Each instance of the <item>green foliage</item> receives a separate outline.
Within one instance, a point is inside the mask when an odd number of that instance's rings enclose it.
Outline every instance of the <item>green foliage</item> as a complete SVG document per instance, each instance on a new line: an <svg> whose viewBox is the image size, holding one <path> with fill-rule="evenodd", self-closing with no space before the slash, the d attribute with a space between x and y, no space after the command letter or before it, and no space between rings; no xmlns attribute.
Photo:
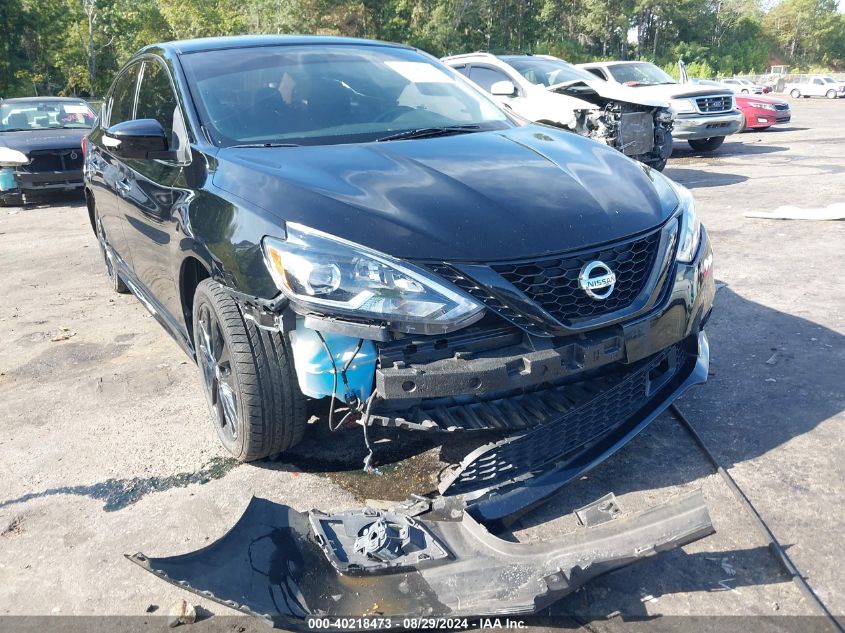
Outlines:
<svg viewBox="0 0 845 633"><path fill-rule="evenodd" d="M118 68L139 48L152 43L174 39L250 33L317 33L365 37L409 43L438 56L474 51L549 53L576 63L596 59L649 59L676 75L678 58L685 59L690 76L709 77L766 71L773 56L801 69L845 66L845 15L838 13L834 0L707 0L0 0L0 28L6 36L0 40L0 96L36 94L103 95Z"/></svg>

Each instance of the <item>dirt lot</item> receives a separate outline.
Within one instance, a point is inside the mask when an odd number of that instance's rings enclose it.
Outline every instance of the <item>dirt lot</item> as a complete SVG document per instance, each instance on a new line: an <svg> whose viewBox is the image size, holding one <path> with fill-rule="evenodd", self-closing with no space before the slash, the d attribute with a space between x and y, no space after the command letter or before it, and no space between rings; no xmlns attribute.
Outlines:
<svg viewBox="0 0 845 633"><path fill-rule="evenodd" d="M83 206L63 203L0 212L0 615L144 615L152 604L161 612L183 597L202 607L204 617L233 612L165 584L125 561L123 553L174 554L196 549L221 536L241 514L252 495L266 496L302 510L356 507L364 497L403 498L408 491L430 489L439 448L418 437L395 437L376 448L385 473L381 478L359 472L364 447L359 432L341 433L328 438L316 431L297 453L282 460L240 466L227 458L215 439L200 390L196 369L133 297L111 294ZM713 359L711 380L678 402L718 458L738 481L819 596L834 614L845 614L845 575L841 574L845 478L845 223L745 219L745 211L770 211L785 204L816 208L845 201L845 101L805 100L794 103L793 123L783 128L732 136L714 156L700 156L679 143L665 173L692 189L714 245L718 281L717 308L709 326ZM812 615L812 608L774 560L725 485L677 422L666 414L612 459L514 526L515 539L546 539L572 528L571 510L612 490L625 511L634 511L686 490L703 488L717 532L711 537L598 580L552 608L561 623L598 630L617 627L625 616L680 615L763 615L742 628L789 628L790 615ZM660 629L665 619L651 621L646 628Z"/></svg>

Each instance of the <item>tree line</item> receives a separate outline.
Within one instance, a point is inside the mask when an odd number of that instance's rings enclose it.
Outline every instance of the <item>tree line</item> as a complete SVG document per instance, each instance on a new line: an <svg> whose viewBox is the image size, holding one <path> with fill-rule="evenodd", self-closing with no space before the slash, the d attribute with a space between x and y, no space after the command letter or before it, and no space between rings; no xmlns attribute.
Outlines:
<svg viewBox="0 0 845 633"><path fill-rule="evenodd" d="M140 47L154 42L188 38L249 33L320 33L372 38L411 44L438 56L474 51L550 53L576 63L595 59L647 59L668 68L683 57L692 76L707 77L766 71L773 58L800 69L819 66L842 67L845 63L845 15L838 12L836 0L734 0L0 0L0 27L6 36L0 42L0 97L49 94L95 96L105 93L117 69Z"/></svg>

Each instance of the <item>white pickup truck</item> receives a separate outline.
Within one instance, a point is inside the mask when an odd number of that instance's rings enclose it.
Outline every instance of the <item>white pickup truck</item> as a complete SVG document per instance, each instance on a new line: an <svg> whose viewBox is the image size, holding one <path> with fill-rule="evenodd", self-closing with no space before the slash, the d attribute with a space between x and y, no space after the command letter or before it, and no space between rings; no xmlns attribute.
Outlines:
<svg viewBox="0 0 845 633"><path fill-rule="evenodd" d="M815 96L822 96L830 99L834 99L838 97L845 98L845 83L836 81L835 79L829 76L819 75L810 75L784 83L784 93L790 94L793 98L797 98Z"/></svg>
<svg viewBox="0 0 845 633"><path fill-rule="evenodd" d="M726 137L738 131L742 123L742 114L736 107L733 92L725 87L698 86L679 83L653 63L634 61L610 61L579 64L580 67L609 82L635 88L645 96L663 99L669 102L675 117L672 134L674 138L686 140L697 151L713 151L721 145Z"/></svg>

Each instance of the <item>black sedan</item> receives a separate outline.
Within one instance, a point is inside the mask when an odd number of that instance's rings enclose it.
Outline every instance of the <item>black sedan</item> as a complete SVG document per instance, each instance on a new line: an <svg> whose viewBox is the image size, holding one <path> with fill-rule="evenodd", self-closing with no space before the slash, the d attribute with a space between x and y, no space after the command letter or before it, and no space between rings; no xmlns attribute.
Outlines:
<svg viewBox="0 0 845 633"><path fill-rule="evenodd" d="M704 328L714 297L711 248L689 191L601 142L513 118L461 76L424 53L405 46L350 39L274 36L176 42L143 48L119 74L85 147L87 209L115 291L132 291L197 363L216 431L225 447L240 460L254 460L292 447L304 436L310 413L321 409L331 431L357 426L370 447L368 428L382 426L444 434L477 432L489 442L440 472L439 496L417 497L389 512L304 513L257 499L227 537L196 553L164 560L135 554L130 559L168 581L288 628L304 627L306 617L372 613L413 616L531 613L601 573L701 537L713 530L700 494L590 529L550 546L496 540L476 519L492 524L533 505L617 450L688 388L706 380L709 356ZM415 628L414 620L381 618L379 626ZM614 517L605 499L595 512ZM379 458L370 450L365 469Z"/></svg>
<svg viewBox="0 0 845 633"><path fill-rule="evenodd" d="M441 493L468 498L488 517L536 500L612 453L692 385L707 379L708 345L703 331L714 297L711 248L688 190L603 144L562 131L514 119L457 73L423 52L404 46L350 39L275 36L199 40L156 45L141 50L118 75L86 146L85 167L88 211L115 291L133 292L198 364L214 425L223 445L239 460L253 460L291 448L304 436L307 401L322 400L332 430L353 422L434 432L496 430L506 436L469 456L442 480Z"/></svg>
<svg viewBox="0 0 845 633"><path fill-rule="evenodd" d="M43 194L79 191L83 187L81 139L90 131L96 116L86 102L76 98L37 97L8 99L0 101L0 205L23 204Z"/></svg>

